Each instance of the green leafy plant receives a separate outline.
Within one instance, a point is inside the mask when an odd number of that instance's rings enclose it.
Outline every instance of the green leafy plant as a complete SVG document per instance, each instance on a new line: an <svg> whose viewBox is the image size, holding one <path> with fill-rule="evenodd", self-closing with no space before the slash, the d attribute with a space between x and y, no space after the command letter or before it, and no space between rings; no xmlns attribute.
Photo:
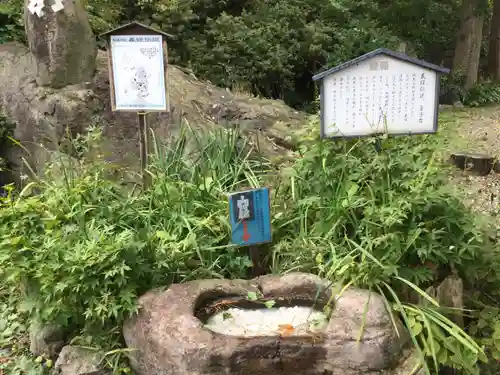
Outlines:
<svg viewBox="0 0 500 375"><path fill-rule="evenodd" d="M10 196L4 199L0 211L0 276L8 285L25 287L28 295L22 306L26 311L43 319L66 325L88 326L121 321L136 310L136 297L152 287L197 278L242 277L250 264L248 257L239 255L236 248L229 246L229 229L225 194L242 185L258 184L257 170L266 168L263 160L255 164L249 157L247 148L233 132L225 131L214 138L207 138L188 156L187 133L169 148L158 146L157 158L150 169L154 182L150 190L142 193L125 188L108 177L111 168L100 160L64 159L45 170L49 178L31 183L19 196ZM36 195L30 195L30 191L36 188L40 192Z"/></svg>
<svg viewBox="0 0 500 375"><path fill-rule="evenodd" d="M101 363L103 367L111 370L114 375L129 374L132 372L128 364L127 358L127 354L134 351L134 349L127 349L122 347L120 327L114 327L108 336L94 336L100 332L85 332L73 338L70 343L71 345L92 351L94 351L102 356Z"/></svg>
<svg viewBox="0 0 500 375"><path fill-rule="evenodd" d="M500 85L493 82L484 81L479 83L469 90L464 97L464 104L473 107L486 106L484 105L500 103Z"/></svg>
<svg viewBox="0 0 500 375"><path fill-rule="evenodd" d="M0 348L5 348L14 346L19 341L19 337L26 334L26 326L24 323L26 317L21 315L17 309L17 304L14 304L6 298L0 303L0 310L1 314L0 319Z"/></svg>
<svg viewBox="0 0 500 375"><path fill-rule="evenodd" d="M469 328L469 330L472 335L483 336L479 341L488 348L493 359L499 362L500 358L500 309L496 307L485 307L477 311L477 318Z"/></svg>
<svg viewBox="0 0 500 375"><path fill-rule="evenodd" d="M250 292L248 292L247 295L247 299L250 301L256 301L261 302L268 308L272 308L276 303L277 302L273 299L265 299L262 293Z"/></svg>
<svg viewBox="0 0 500 375"><path fill-rule="evenodd" d="M18 41L22 42L25 40L23 23L22 18L23 0L7 0L0 2L0 44L11 41Z"/></svg>
<svg viewBox="0 0 500 375"><path fill-rule="evenodd" d="M92 129L86 137L73 140L74 158L55 153L52 164L47 166L45 178L30 183L18 194L10 188L9 195L0 201L0 278L3 284L26 294L19 310L34 318L59 324L93 337L92 346L101 348L105 352L104 363L118 372L124 372L122 342L111 332L136 310L137 297L151 288L198 278L244 277L251 262L229 243L230 233L227 215L227 193L242 186L257 186L260 174L270 169L267 161L252 159L250 146L236 132L224 130L203 138L188 130L169 146L155 144L156 153L149 171L154 180L149 191L141 192L134 188L134 174L126 174L132 181L124 181L114 166L104 163L99 153L100 131ZM94 340L107 331L101 342Z"/></svg>
<svg viewBox="0 0 500 375"><path fill-rule="evenodd" d="M485 347L485 350L491 360L488 364L481 367L481 374L492 375L497 374L500 369L500 309L495 306L497 297L495 291L491 294L483 290L479 290L474 292L470 298L473 304L476 309L468 315L469 322L468 331L471 335L475 337L478 342Z"/></svg>
<svg viewBox="0 0 500 375"><path fill-rule="evenodd" d="M4 286L0 286L0 374L25 375L46 375L52 366L51 359L37 358L33 358L28 351L29 343L27 330L28 316L20 311L18 307L20 299L16 294L12 294L10 290L4 288Z"/></svg>
<svg viewBox="0 0 500 375"><path fill-rule="evenodd" d="M43 363L38 363L29 356L27 355L21 355L14 358L3 367L0 364L0 369L7 371L9 375L48 375L50 372L49 368L45 367Z"/></svg>
<svg viewBox="0 0 500 375"><path fill-rule="evenodd" d="M486 264L482 256L483 235L473 216L447 184L444 168L435 157L438 141L426 136L381 138L383 149L379 154L375 149L373 139L342 141L315 141L304 147L300 160L293 166L283 171L285 179L280 186L280 194L290 199L281 201L274 220L275 236L282 240L274 246L272 255L274 272L297 270L313 272L333 281L366 288L384 296L389 310L401 318L412 334L412 340L423 358L431 359L426 372L434 371L443 365L464 370L474 375L478 370L478 361L486 360L482 348L442 312L437 302L424 292L454 267L466 278L479 278L481 273L472 264L485 268ZM425 300L430 306L420 304Z"/></svg>

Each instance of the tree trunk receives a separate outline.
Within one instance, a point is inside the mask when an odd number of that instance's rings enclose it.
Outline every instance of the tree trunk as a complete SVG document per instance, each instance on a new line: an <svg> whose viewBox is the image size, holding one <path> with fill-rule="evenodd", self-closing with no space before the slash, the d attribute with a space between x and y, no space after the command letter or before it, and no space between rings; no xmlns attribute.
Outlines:
<svg viewBox="0 0 500 375"><path fill-rule="evenodd" d="M463 0L462 7L462 15L460 28L458 33L454 55L453 68L454 72L465 76L464 89L468 90L477 82L479 65L484 17L483 13L479 9L481 0Z"/></svg>
<svg viewBox="0 0 500 375"><path fill-rule="evenodd" d="M489 39L488 64L488 71L491 76L496 82L500 82L500 0L494 0L493 9Z"/></svg>

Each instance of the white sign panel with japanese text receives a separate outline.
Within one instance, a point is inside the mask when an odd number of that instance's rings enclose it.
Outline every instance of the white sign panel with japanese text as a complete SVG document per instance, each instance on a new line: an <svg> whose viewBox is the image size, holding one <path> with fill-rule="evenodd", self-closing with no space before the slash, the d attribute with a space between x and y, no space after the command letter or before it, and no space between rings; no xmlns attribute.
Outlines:
<svg viewBox="0 0 500 375"><path fill-rule="evenodd" d="M432 70L388 56L378 55L364 61L356 65L351 66L323 78L322 101L323 132L325 137L338 137L361 136L375 134L409 134L430 133L435 131L437 120L436 116L438 73Z"/></svg>

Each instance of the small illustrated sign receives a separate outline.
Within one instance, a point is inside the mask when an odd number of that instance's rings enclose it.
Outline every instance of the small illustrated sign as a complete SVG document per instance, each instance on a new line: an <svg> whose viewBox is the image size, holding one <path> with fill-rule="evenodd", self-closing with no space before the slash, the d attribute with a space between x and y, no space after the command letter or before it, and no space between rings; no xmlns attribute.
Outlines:
<svg viewBox="0 0 500 375"><path fill-rule="evenodd" d="M437 131L439 96L439 74L448 73L449 70L408 56L404 54L384 49L378 49L314 76L313 80L321 80L320 100L321 110L321 137L351 137L381 134L418 134L433 133Z"/></svg>
<svg viewBox="0 0 500 375"><path fill-rule="evenodd" d="M232 231L232 243L238 245L245 246L271 242L271 226L270 207L269 188L260 188L258 189L250 190L234 193L229 196L229 206L230 220Z"/></svg>
<svg viewBox="0 0 500 375"><path fill-rule="evenodd" d="M167 106L163 44L162 35L110 35L110 45L112 60L114 91L116 110L161 111L167 111Z"/></svg>

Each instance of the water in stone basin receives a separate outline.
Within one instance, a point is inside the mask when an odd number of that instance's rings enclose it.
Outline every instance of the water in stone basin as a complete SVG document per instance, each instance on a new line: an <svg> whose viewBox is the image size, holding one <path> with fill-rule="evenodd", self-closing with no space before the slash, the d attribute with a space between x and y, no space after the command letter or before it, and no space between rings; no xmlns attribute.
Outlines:
<svg viewBox="0 0 500 375"><path fill-rule="evenodd" d="M318 333L322 331L326 328L328 322L327 317L323 312L312 309L309 307L298 306L288 307L253 309L231 308L217 313L210 317L206 323L205 327L215 332L227 335L244 337L267 336L281 335L286 336L309 335Z"/></svg>

